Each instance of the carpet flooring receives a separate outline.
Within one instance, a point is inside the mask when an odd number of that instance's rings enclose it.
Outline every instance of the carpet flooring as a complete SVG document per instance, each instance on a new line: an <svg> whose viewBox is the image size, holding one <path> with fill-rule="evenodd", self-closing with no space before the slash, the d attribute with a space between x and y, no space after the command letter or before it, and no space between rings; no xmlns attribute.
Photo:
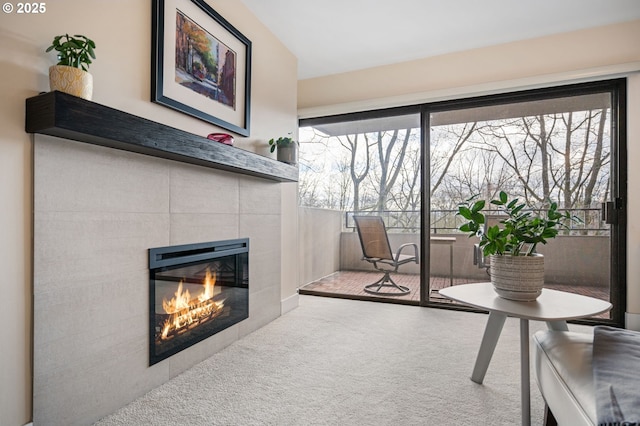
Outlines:
<svg viewBox="0 0 640 426"><path fill-rule="evenodd" d="M512 425L520 423L519 322L511 317L507 320L483 384L479 385L469 379L487 318L485 314L301 295L299 307L240 340L97 423L98 426L144 425L384 425ZM543 402L532 374L531 405L532 425L541 425L543 418ZM570 325L570 330L591 332L591 327ZM531 332L546 328L543 323L531 322Z"/></svg>

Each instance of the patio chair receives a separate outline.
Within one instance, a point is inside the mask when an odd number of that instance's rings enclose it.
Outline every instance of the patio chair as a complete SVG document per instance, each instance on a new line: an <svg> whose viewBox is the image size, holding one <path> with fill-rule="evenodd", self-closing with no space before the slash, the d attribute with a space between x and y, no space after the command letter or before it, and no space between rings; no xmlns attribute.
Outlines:
<svg viewBox="0 0 640 426"><path fill-rule="evenodd" d="M399 266L411 262L419 263L417 244L413 243L402 244L397 250L395 255L393 255L384 223L380 216L354 216L354 218L362 249L364 260L373 264L374 268L384 274L380 279L375 282L364 287L364 291L369 293L383 295L404 295L410 293L410 288L396 284L391 277L390 274L398 271ZM413 255L401 254L404 249L413 245ZM386 289L390 291L383 291Z"/></svg>

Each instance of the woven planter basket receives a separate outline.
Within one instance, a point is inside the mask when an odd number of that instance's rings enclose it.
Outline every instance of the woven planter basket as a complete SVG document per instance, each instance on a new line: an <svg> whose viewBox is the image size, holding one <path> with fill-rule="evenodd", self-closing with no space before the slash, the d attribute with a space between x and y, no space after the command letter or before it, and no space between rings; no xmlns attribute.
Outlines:
<svg viewBox="0 0 640 426"><path fill-rule="evenodd" d="M490 271L491 281L495 290L499 296L507 299L523 301L529 301L536 300L541 293L544 283L544 256L540 254L535 254L531 256L490 255Z"/></svg>

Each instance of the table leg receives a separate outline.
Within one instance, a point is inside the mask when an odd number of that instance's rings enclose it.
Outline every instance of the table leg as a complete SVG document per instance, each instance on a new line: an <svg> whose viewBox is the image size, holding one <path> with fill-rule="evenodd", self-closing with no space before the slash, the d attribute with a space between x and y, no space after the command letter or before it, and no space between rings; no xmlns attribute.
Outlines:
<svg viewBox="0 0 640 426"><path fill-rule="evenodd" d="M529 334L529 323L528 319L520 319L520 340L521 362L521 396L522 426L530 426L531 422L530 405L530 385Z"/></svg>
<svg viewBox="0 0 640 426"><path fill-rule="evenodd" d="M558 331L568 331L568 327L566 321L547 321L547 326L549 330Z"/></svg>
<svg viewBox="0 0 640 426"><path fill-rule="evenodd" d="M489 317L485 329L483 337L471 378L474 383L482 384L485 375L496 345L504 324L507 317L506 314L493 311L489 313Z"/></svg>
<svg viewBox="0 0 640 426"><path fill-rule="evenodd" d="M450 253L450 286L453 286L453 244L450 244L449 249Z"/></svg>

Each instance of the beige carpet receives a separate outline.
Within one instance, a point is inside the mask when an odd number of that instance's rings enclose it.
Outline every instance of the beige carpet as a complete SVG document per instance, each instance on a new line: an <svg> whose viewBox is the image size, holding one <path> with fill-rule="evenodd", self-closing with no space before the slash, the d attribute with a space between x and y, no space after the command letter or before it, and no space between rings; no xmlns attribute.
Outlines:
<svg viewBox="0 0 640 426"><path fill-rule="evenodd" d="M101 421L97 425L475 425L512 425L520 423L519 334L518 319L508 319L482 386L469 379L487 319L487 315L418 307L308 296L301 296L299 307L239 341ZM532 425L542 425L543 403L532 375ZM543 323L531 322L531 332L545 328ZM569 325L572 330L590 332L589 327Z"/></svg>

